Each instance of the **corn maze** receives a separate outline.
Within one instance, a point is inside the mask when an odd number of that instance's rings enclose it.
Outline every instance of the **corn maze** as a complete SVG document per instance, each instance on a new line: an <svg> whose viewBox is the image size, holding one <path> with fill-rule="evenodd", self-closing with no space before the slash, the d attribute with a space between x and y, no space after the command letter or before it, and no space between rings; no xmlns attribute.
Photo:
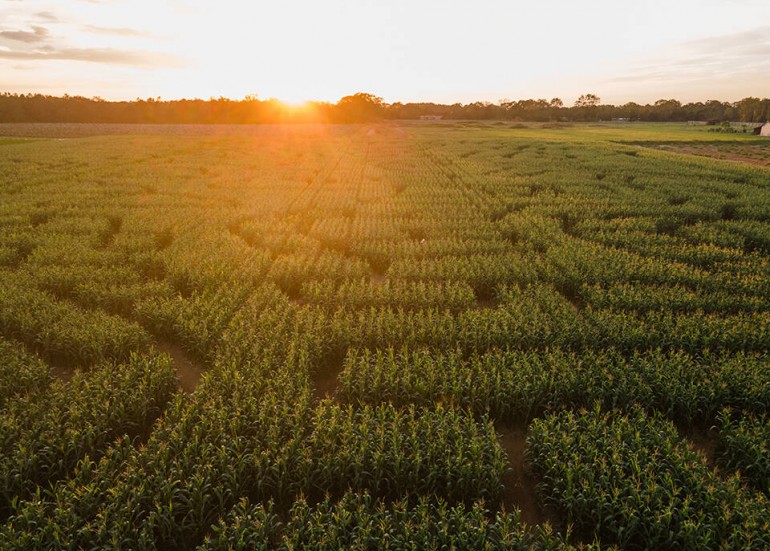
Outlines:
<svg viewBox="0 0 770 551"><path fill-rule="evenodd" d="M639 146L643 141L718 140L720 136L668 126L543 128L498 125L390 124L238 127L215 131L147 128L140 134L55 138L57 126L41 127L35 139L0 140L0 545L4 549L633 549L768 549L770 533L770 170Z"/></svg>

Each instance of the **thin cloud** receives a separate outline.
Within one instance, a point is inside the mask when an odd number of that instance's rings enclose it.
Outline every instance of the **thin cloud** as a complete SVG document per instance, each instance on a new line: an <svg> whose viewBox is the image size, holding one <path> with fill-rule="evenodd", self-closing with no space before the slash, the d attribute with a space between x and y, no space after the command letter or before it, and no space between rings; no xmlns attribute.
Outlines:
<svg viewBox="0 0 770 551"><path fill-rule="evenodd" d="M30 31L0 31L0 38L28 43L43 42L49 37L50 33L46 28L32 25Z"/></svg>
<svg viewBox="0 0 770 551"><path fill-rule="evenodd" d="M109 48L60 48L46 47L31 51L0 50L0 59L35 61L45 61L56 60L73 61L119 65L154 67L169 67L182 65L181 60L174 56L148 52L127 51Z"/></svg>
<svg viewBox="0 0 770 551"><path fill-rule="evenodd" d="M616 83L675 82L685 79L722 79L746 75L749 70L761 74L760 70L770 71L770 26L763 26L742 32L695 40L683 43L672 48L665 53L639 63L627 73L607 80Z"/></svg>
<svg viewBox="0 0 770 551"><path fill-rule="evenodd" d="M47 11L43 11L35 13L35 17L39 19L51 22L58 22L60 18L51 12Z"/></svg>
<svg viewBox="0 0 770 551"><path fill-rule="evenodd" d="M127 28L103 27L92 25L87 25L82 28L89 33L116 36L151 37L151 34L135 29Z"/></svg>
<svg viewBox="0 0 770 551"><path fill-rule="evenodd" d="M718 52L731 49L740 49L749 44L762 43L769 44L768 34L770 31L770 26L764 26L736 33L699 39L687 42L683 44L684 48L696 51L710 52Z"/></svg>

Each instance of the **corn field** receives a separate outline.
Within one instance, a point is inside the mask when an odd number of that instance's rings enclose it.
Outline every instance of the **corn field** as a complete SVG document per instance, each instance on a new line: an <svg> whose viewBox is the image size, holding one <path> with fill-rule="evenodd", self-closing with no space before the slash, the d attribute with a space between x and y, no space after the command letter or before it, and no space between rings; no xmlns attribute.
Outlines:
<svg viewBox="0 0 770 551"><path fill-rule="evenodd" d="M722 140L698 128L646 125L549 129L487 125L391 123L378 125L260 126L237 132L164 133L150 128L137 135L0 141L0 536L1 549L282 549L765 549L770 547L770 173L766 168L660 151L644 142Z"/></svg>

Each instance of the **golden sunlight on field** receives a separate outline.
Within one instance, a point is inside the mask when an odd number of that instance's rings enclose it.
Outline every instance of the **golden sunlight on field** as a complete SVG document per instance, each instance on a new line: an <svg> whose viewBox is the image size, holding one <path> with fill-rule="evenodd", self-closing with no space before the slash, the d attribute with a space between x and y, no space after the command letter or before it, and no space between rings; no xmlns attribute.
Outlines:
<svg viewBox="0 0 770 551"><path fill-rule="evenodd" d="M770 431L770 312L767 271L770 237L766 168L660 150L661 142L694 149L756 147L763 138L684 125L562 124L430 120L405 123L254 125L1 125L0 129L36 133L36 138L0 138L0 440L0 538L4 549L79 548L190 549L325 549L434 548L501 550L711 548L764 549L768 532L768 435Z"/></svg>
<svg viewBox="0 0 770 551"><path fill-rule="evenodd" d="M292 551L381 550L525 551L766 550L770 548L770 210L770 0L537 0L291 0L0 0L0 550Z"/></svg>

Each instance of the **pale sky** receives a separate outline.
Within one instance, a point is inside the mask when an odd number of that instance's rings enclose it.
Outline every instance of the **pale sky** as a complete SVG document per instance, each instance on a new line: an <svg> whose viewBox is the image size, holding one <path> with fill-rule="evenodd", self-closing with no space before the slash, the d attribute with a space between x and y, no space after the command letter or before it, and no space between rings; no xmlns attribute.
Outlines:
<svg viewBox="0 0 770 551"><path fill-rule="evenodd" d="M583 92L597 93L605 103L652 102L661 98L675 98L685 102L713 99L732 101L749 96L770 97L770 0L395 0L297 0L291 1L175 0L0 0L0 91L99 96L106 99L243 97L248 94L297 102L308 99L336 102L342 96L360 91L376 94L388 101L434 101L443 103L560 97L569 105Z"/></svg>

